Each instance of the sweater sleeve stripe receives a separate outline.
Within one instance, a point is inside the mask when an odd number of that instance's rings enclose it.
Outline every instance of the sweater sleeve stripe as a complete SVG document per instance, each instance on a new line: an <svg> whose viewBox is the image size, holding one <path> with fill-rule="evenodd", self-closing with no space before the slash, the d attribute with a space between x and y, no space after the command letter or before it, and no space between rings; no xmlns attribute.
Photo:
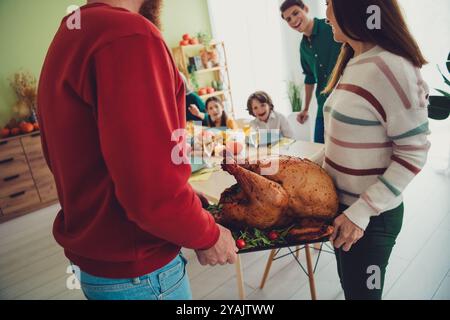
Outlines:
<svg viewBox="0 0 450 320"><path fill-rule="evenodd" d="M425 144L416 146L414 145L398 145L394 143L393 146L395 150L408 151L423 151L423 150L427 151L430 149L431 145L430 141Z"/></svg>
<svg viewBox="0 0 450 320"><path fill-rule="evenodd" d="M384 60L381 57L377 56L365 59L364 59L354 64L355 65L359 65L369 63L375 64L386 77L398 95L403 104L406 109L411 109L411 103L401 85L397 79L394 74Z"/></svg>
<svg viewBox="0 0 450 320"><path fill-rule="evenodd" d="M378 177L378 178L392 193L396 196L397 196L401 195L401 191L399 190L390 183L382 176Z"/></svg>
<svg viewBox="0 0 450 320"><path fill-rule="evenodd" d="M425 134L429 132L429 125L428 120L427 122L413 129L402 134L395 136L389 138L392 140L399 140L411 137L422 134Z"/></svg>
<svg viewBox="0 0 450 320"><path fill-rule="evenodd" d="M393 144L392 142L376 143L353 143L339 140L327 134L327 138L331 140L330 141L339 146L350 149L377 149L390 148L394 145Z"/></svg>
<svg viewBox="0 0 450 320"><path fill-rule="evenodd" d="M331 160L327 157L326 156L325 161L326 163L336 170L342 173L355 176L365 176L376 175L380 175L384 174L387 168L381 168L361 169L353 169L342 166L337 164Z"/></svg>
<svg viewBox="0 0 450 320"><path fill-rule="evenodd" d="M369 195L365 193L364 192L361 196L361 199L365 201L369 207L371 207L374 211L378 213L381 212L381 208L380 210L377 206L375 206Z"/></svg>
<svg viewBox="0 0 450 320"><path fill-rule="evenodd" d="M378 121L367 120L358 118L350 117L339 112L331 109L331 107L325 107L324 113L325 112L330 112L331 115L334 119L346 124L362 126L381 126L381 123Z"/></svg>
<svg viewBox="0 0 450 320"><path fill-rule="evenodd" d="M395 155L394 155L390 158L394 161L398 163L416 175L420 173L421 169L413 165L406 161Z"/></svg>
<svg viewBox="0 0 450 320"><path fill-rule="evenodd" d="M387 116L385 111L383 107L376 97L364 88L351 84L341 84L337 86L336 90L344 90L355 94L358 95L366 100L375 108L382 118L385 123L387 120Z"/></svg>

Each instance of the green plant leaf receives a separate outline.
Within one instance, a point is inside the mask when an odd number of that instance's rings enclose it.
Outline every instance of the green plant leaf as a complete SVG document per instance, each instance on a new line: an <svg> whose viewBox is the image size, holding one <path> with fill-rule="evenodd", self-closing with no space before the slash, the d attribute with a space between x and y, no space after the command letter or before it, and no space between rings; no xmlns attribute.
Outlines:
<svg viewBox="0 0 450 320"><path fill-rule="evenodd" d="M439 66L438 65L438 69L445 82L449 87L450 85L450 80L448 80L442 72Z"/></svg>
<svg viewBox="0 0 450 320"><path fill-rule="evenodd" d="M447 65L447 69L450 74L450 53L449 53L446 64Z"/></svg>
<svg viewBox="0 0 450 320"><path fill-rule="evenodd" d="M301 111L302 103L302 99L301 95L302 87L293 81L287 81L288 85L288 95L292 108L293 112L299 112Z"/></svg>
<svg viewBox="0 0 450 320"><path fill-rule="evenodd" d="M446 97L450 99L450 94L444 91L439 89L434 89L444 95Z"/></svg>

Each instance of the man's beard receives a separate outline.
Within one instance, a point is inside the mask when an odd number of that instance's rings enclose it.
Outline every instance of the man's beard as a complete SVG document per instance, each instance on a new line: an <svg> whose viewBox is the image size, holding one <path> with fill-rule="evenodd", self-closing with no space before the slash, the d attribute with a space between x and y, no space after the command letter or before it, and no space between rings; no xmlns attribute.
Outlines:
<svg viewBox="0 0 450 320"><path fill-rule="evenodd" d="M141 7L140 10L140 14L154 24L157 28L161 30L162 27L160 18L162 9L163 0L144 0L144 2Z"/></svg>

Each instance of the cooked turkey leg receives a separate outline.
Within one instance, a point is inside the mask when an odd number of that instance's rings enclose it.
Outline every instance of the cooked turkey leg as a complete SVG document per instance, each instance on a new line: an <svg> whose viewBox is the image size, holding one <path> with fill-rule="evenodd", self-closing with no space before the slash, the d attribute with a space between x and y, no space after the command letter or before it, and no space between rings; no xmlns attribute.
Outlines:
<svg viewBox="0 0 450 320"><path fill-rule="evenodd" d="M245 196L246 201L222 201L224 215L228 215L233 219L258 228L264 229L276 225L284 213L287 208L289 200L288 195L284 189L277 183L237 165L236 163L222 165L223 169L230 173L235 177Z"/></svg>

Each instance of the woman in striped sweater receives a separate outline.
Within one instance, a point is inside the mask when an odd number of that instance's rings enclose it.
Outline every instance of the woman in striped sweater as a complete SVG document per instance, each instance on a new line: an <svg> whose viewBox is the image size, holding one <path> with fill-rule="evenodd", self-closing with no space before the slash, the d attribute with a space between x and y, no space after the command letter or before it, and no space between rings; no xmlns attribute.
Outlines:
<svg viewBox="0 0 450 320"><path fill-rule="evenodd" d="M430 144L427 139L428 129L427 107L428 89L420 74L420 69L426 62L416 42L409 31L396 0L327 0L327 17L333 29L335 40L344 44L341 53L325 93L332 93L325 104L326 157L324 167L333 178L338 189L341 205L340 214L335 221L335 233L330 237L335 249L338 266L338 273L347 299L381 299L386 269L392 249L402 226L403 214L402 192L424 166ZM377 17L381 28L377 28ZM367 12L374 12L374 17Z"/></svg>

